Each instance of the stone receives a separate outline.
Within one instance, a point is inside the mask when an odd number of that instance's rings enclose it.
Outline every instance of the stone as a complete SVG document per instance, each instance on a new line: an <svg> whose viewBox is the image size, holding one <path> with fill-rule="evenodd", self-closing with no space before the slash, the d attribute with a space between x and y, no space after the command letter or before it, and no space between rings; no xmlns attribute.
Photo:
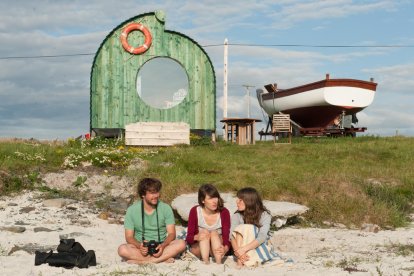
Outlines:
<svg viewBox="0 0 414 276"><path fill-rule="evenodd" d="M277 218L277 219L272 222L272 223L276 228L280 228L281 227L287 223L287 218Z"/></svg>
<svg viewBox="0 0 414 276"><path fill-rule="evenodd" d="M55 199L50 199L43 201L43 206L46 207L52 207L61 208L65 206L74 202L76 201L74 200L73 200L62 198L57 198Z"/></svg>
<svg viewBox="0 0 414 276"><path fill-rule="evenodd" d="M52 207L61 208L65 206L67 204L65 199L61 198L56 198L58 199L49 199L44 201L43 204L44 207Z"/></svg>
<svg viewBox="0 0 414 276"><path fill-rule="evenodd" d="M280 201L274 201L264 200L263 202L266 207L274 218L288 218L300 215L306 212L309 208L305 206L293 203ZM172 201L171 205L177 212L184 221L188 221L189 212L192 207L198 204L197 193L193 193L189 194L184 194L177 197ZM236 198L233 194L229 193L222 193L220 194L224 201L224 205L230 212L232 214L237 210L236 203Z"/></svg>
<svg viewBox="0 0 414 276"><path fill-rule="evenodd" d="M14 245L9 252L8 255L12 255L14 252L19 251L24 251L30 254L35 254L36 251L41 251L45 252L46 251L54 250L56 249L56 245L51 245L43 246L38 244L28 243L30 244L22 245Z"/></svg>
<svg viewBox="0 0 414 276"><path fill-rule="evenodd" d="M125 213L127 208L128 208L128 201L122 198L113 198L111 202L109 204L109 209L114 212L119 214L123 214Z"/></svg>
<svg viewBox="0 0 414 276"><path fill-rule="evenodd" d="M51 232L56 230L51 230L51 229L43 227L36 227L32 230L34 230L34 232Z"/></svg>
<svg viewBox="0 0 414 276"><path fill-rule="evenodd" d="M18 233L22 233L26 231L26 228L22 226L10 226L6 227L1 227L0 230L9 231L9 232Z"/></svg>
<svg viewBox="0 0 414 276"><path fill-rule="evenodd" d="M109 213L107 212L103 212L99 214L98 217L99 218L103 220L108 220L109 216Z"/></svg>
<svg viewBox="0 0 414 276"><path fill-rule="evenodd" d="M146 169L147 165L147 162L144 160L140 158L133 158L135 159L131 160L130 164L127 169L129 171L138 170L142 170Z"/></svg>
<svg viewBox="0 0 414 276"><path fill-rule="evenodd" d="M332 225L336 228L343 229L347 229L347 226L343 224L339 223L335 223Z"/></svg>
<svg viewBox="0 0 414 276"><path fill-rule="evenodd" d="M73 233L63 234L59 235L59 239L65 239L74 238L82 236L88 236L90 235L80 232L71 232Z"/></svg>
<svg viewBox="0 0 414 276"><path fill-rule="evenodd" d="M17 221L16 220L15 225L30 225L30 223L27 223L23 221Z"/></svg>
<svg viewBox="0 0 414 276"><path fill-rule="evenodd" d="M367 232L371 232L376 233L380 231L378 230L382 230L381 229L378 225L374 224L371 224L365 223L361 225L361 231Z"/></svg>
<svg viewBox="0 0 414 276"><path fill-rule="evenodd" d="M28 213L36 209L35 207L24 207L20 209L19 212L20 213Z"/></svg>

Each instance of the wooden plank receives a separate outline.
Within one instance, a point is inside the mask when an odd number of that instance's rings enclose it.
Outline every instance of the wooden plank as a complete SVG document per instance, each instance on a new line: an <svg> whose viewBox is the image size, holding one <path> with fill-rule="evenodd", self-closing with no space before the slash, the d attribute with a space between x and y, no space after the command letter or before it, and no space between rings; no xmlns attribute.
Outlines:
<svg viewBox="0 0 414 276"><path fill-rule="evenodd" d="M125 141L126 145L154 146L169 146L179 144L190 144L190 128L188 124L180 122L176 123L172 122L141 122L137 123L126 125L125 129Z"/></svg>
<svg viewBox="0 0 414 276"><path fill-rule="evenodd" d="M125 135L129 138L133 138L154 139L166 139L179 140L188 139L189 135L189 133L185 132L126 132Z"/></svg>
<svg viewBox="0 0 414 276"><path fill-rule="evenodd" d="M147 132L156 131L178 132L188 130L189 133L189 125L185 123L178 123L156 122L142 122L140 123L129 124L125 126L125 130L128 131L143 131Z"/></svg>
<svg viewBox="0 0 414 276"><path fill-rule="evenodd" d="M164 140L144 139L125 139L125 144L131 146L131 145L136 146L170 146L182 144L190 144L185 141L173 140Z"/></svg>

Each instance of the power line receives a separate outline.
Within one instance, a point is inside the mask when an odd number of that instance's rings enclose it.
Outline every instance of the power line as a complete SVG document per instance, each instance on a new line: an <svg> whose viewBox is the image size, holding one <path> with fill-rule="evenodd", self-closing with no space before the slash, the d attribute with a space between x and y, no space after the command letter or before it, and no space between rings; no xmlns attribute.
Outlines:
<svg viewBox="0 0 414 276"><path fill-rule="evenodd" d="M66 57L85 56L95 55L95 53L80 53L78 54L69 54L51 55L46 55L28 56L14 56L4 57L0 57L0 60L15 59L29 59L48 58L53 58Z"/></svg>
<svg viewBox="0 0 414 276"><path fill-rule="evenodd" d="M297 47L318 48L414 48L414 45L323 45L301 44L255 44L233 43L228 43L229 46L233 46L254 47ZM208 45L203 45L202 47L206 48L207 47L214 47L223 46L223 44L212 44Z"/></svg>
<svg viewBox="0 0 414 276"><path fill-rule="evenodd" d="M414 48L414 45L323 45L301 44L255 44L233 43L228 43L229 46L254 47L287 47L318 48ZM0 57L0 60L23 59L30 59L53 58L68 57L87 56L91 56L97 53L79 53L77 54L68 54L46 55L22 56L12 56ZM224 44L210 44L208 45L202 45L203 48L224 46Z"/></svg>

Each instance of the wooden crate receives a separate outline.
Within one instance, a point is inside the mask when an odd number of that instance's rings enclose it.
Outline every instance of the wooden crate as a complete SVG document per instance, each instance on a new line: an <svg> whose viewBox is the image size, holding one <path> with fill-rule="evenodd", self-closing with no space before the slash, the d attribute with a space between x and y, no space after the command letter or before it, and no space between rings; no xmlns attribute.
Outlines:
<svg viewBox="0 0 414 276"><path fill-rule="evenodd" d="M180 144L190 144L190 131L189 124L181 122L140 122L126 125L125 130L125 145L146 146L170 146Z"/></svg>

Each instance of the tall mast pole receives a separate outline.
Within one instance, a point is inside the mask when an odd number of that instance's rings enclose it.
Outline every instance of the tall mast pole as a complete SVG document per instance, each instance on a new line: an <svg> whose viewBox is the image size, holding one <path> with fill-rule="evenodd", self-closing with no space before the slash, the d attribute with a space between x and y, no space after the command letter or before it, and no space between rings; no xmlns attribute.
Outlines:
<svg viewBox="0 0 414 276"><path fill-rule="evenodd" d="M223 73L224 71L223 82L223 118L227 118L227 103L228 85L228 79L227 81L228 75L227 69L228 63L228 42L227 37L224 41L224 68Z"/></svg>
<svg viewBox="0 0 414 276"><path fill-rule="evenodd" d="M246 85L248 84L244 85L242 85L246 88L247 96L247 118L250 118L250 92L249 88L254 87L256 86L250 85Z"/></svg>

